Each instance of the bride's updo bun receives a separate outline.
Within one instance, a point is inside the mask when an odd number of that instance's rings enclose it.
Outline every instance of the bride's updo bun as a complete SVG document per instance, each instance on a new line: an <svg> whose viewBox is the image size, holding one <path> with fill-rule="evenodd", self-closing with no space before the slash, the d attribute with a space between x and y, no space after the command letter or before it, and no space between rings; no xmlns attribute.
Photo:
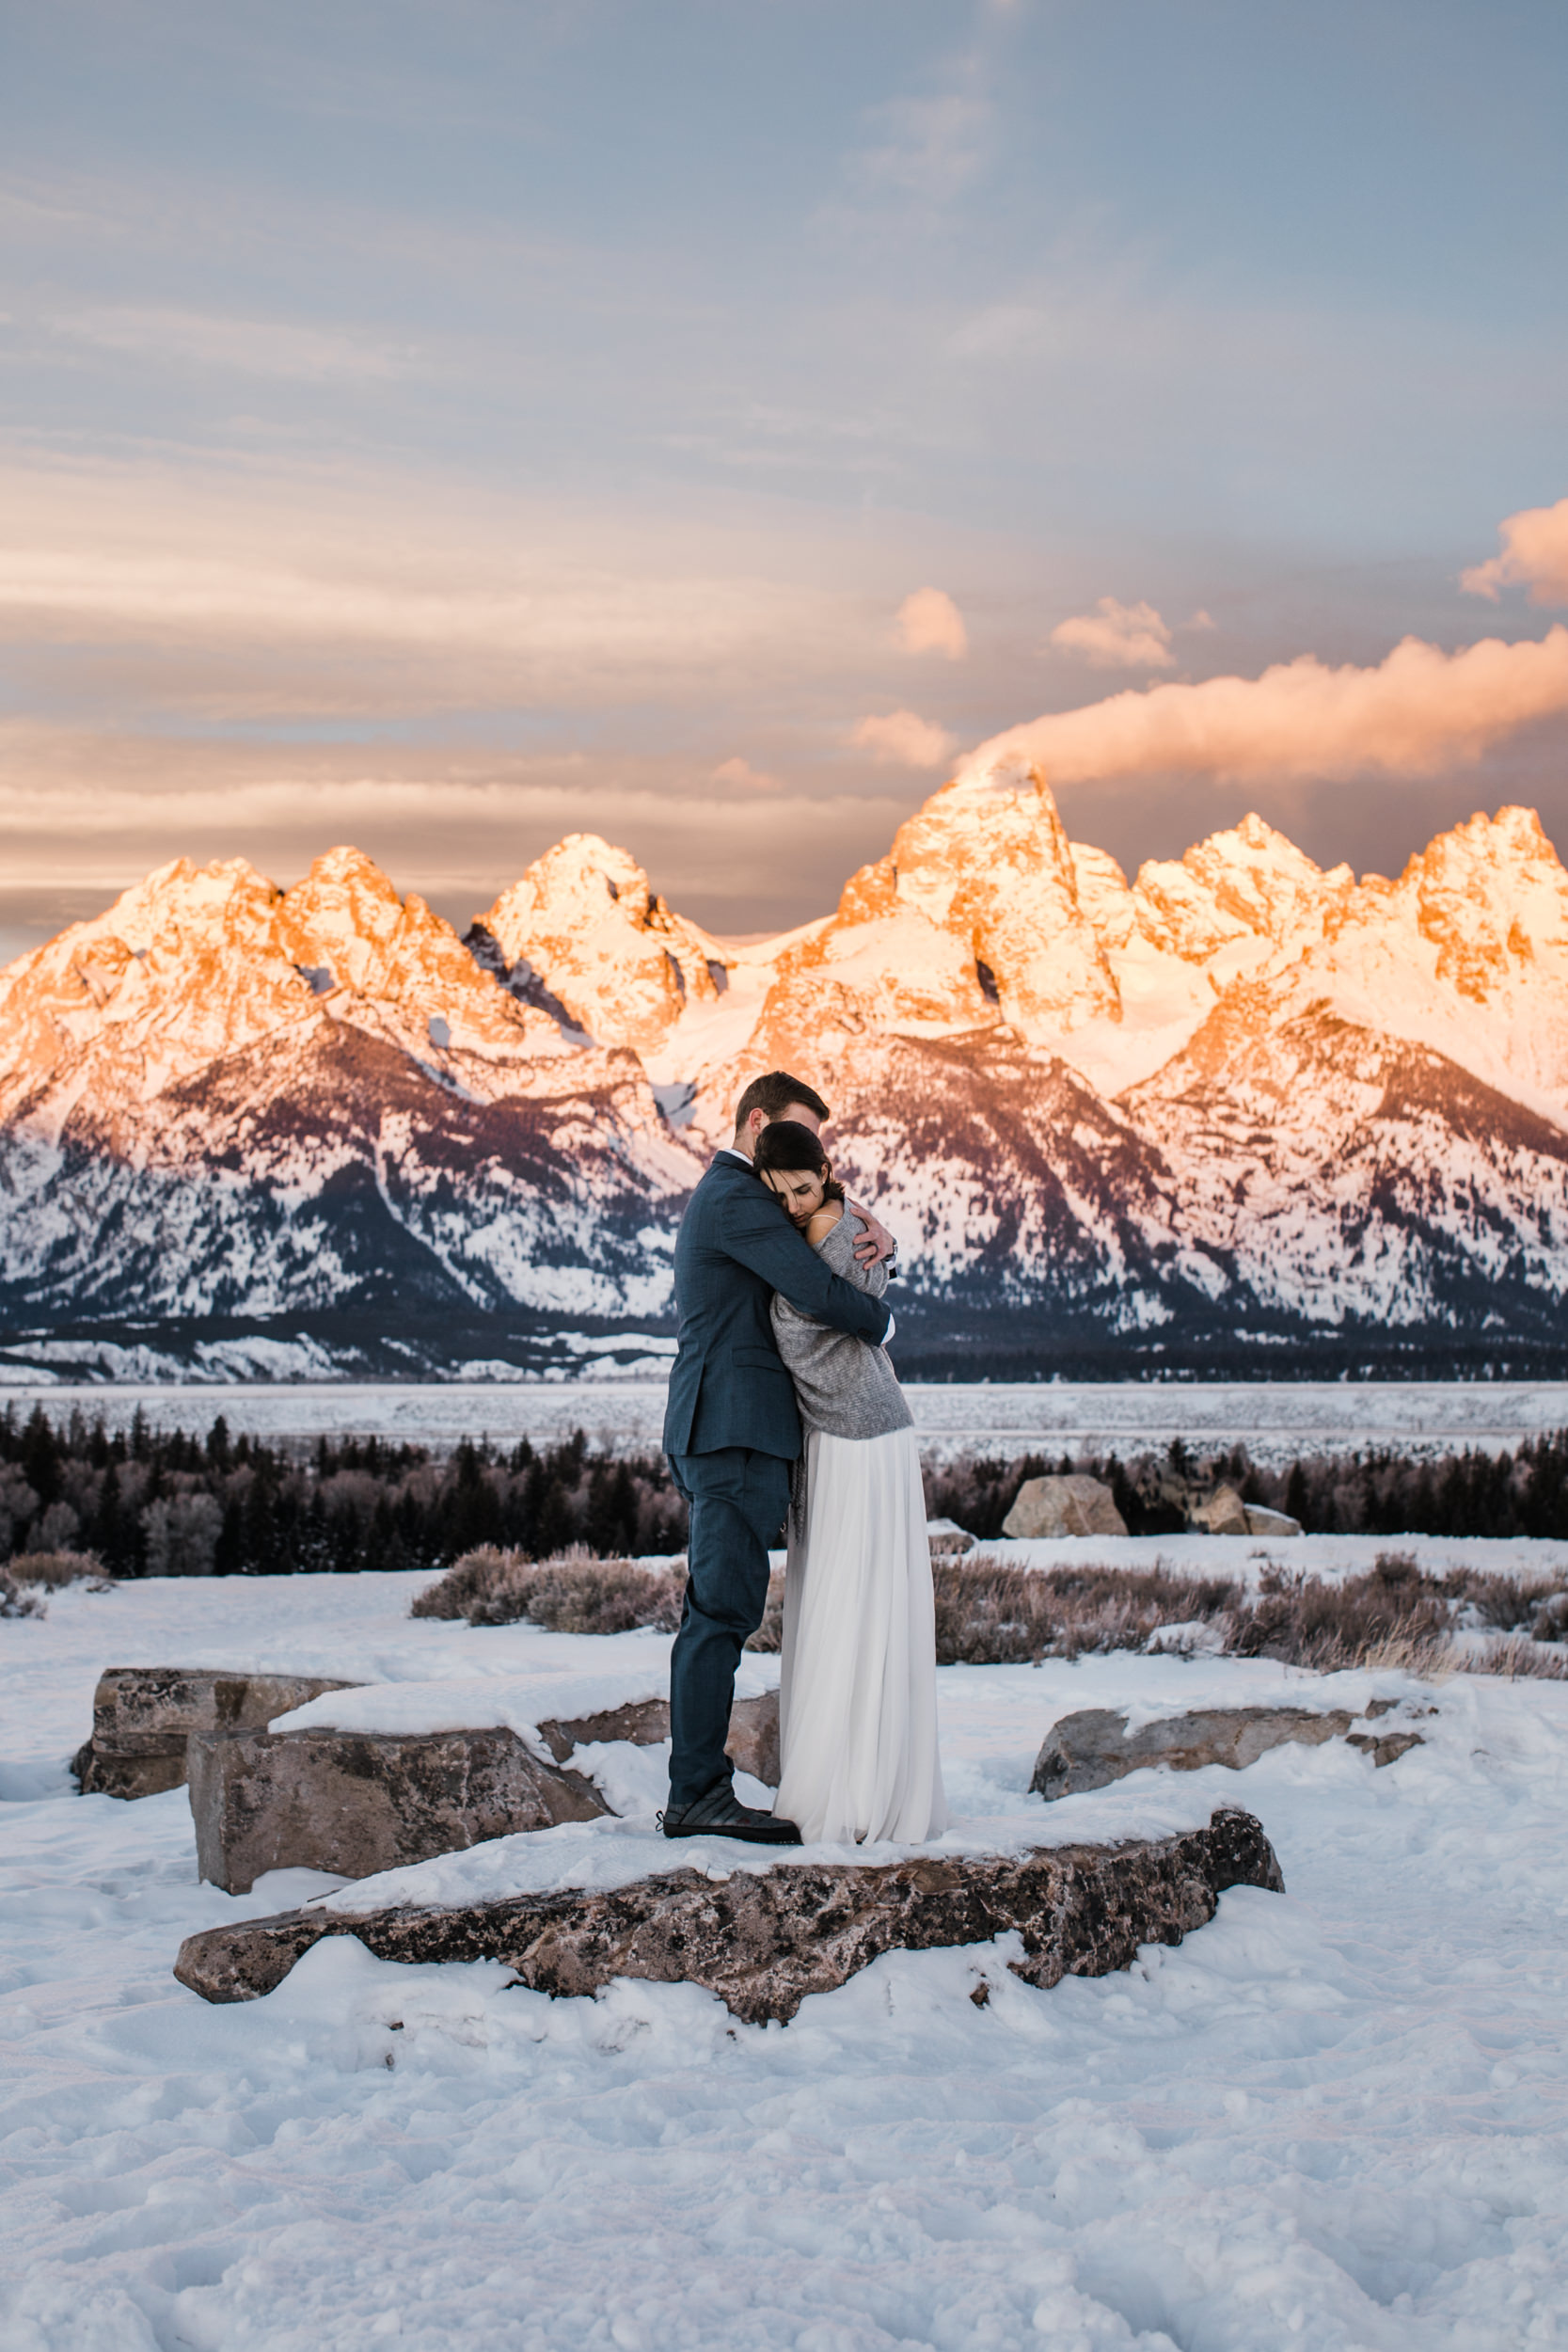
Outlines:
<svg viewBox="0 0 1568 2352"><path fill-rule="evenodd" d="M841 1201L845 1199L843 1186L829 1175L830 1161L818 1136L801 1122L777 1120L760 1130L754 1149L753 1168L760 1175L765 1170L793 1171L809 1170L824 1177L824 1198L829 1200Z"/></svg>

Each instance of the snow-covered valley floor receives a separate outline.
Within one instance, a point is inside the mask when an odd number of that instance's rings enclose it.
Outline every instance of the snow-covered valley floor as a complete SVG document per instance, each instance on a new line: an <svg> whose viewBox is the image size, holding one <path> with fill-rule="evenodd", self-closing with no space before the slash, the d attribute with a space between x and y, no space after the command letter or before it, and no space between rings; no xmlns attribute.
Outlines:
<svg viewBox="0 0 1568 2352"><path fill-rule="evenodd" d="M641 2352L1160 2347L1193 2352L1507 2347L1568 2343L1568 1686L1458 1677L1436 1689L1427 1744L1382 1772L1341 1743L1276 1749L1242 1774L1148 1775L1048 1808L1025 1793L1035 1752L1053 1718L1085 1705L1153 1709L1275 1696L1312 1706L1422 1695L1398 1675L1308 1678L1260 1661L1120 1658L940 1673L949 1788L966 1836L1101 1836L1182 1826L1227 1801L1258 1813L1281 1857L1288 1895L1233 1889L1212 1925L1124 1975L1035 1992L1006 1973L1007 1946L889 1956L783 2027L747 2028L696 1988L623 1984L594 2002L508 1991L501 1966L407 1969L376 1963L349 1938L323 1942L266 2001L211 2009L168 1974L180 1938L200 1926L286 1908L333 1882L278 1873L240 1899L198 1884L184 1791L129 1804L71 1794L65 1758L88 1730L94 1678L109 1662L271 1663L424 1686L449 1679L515 1713L600 1683L626 1693L658 1679L667 1645L655 1635L603 1641L406 1619L420 1576L164 1582L52 1595L47 1621L0 1624L0 2343L7 2352L353 2352L388 2342L432 2352ZM597 1764L631 1791L654 1753L603 1749ZM581 1831L562 1836L562 1875L580 1871Z"/></svg>
<svg viewBox="0 0 1568 2352"><path fill-rule="evenodd" d="M1130 1456L1182 1438L1197 1454L1243 1443L1257 1463L1273 1466L1303 1454L1386 1446L1427 1457L1473 1447L1496 1453L1568 1423L1568 1382L1289 1382L1223 1383L907 1383L906 1391L925 1454L934 1459L969 1452L1007 1456L1034 1451ZM205 1435L220 1411L233 1433L299 1440L372 1434L447 1451L482 1432L508 1446L526 1435L538 1445L562 1442L580 1426L594 1444L627 1452L658 1451L664 1414L666 1377L480 1378L436 1383L355 1383L303 1378L286 1381L55 1383L19 1375L0 1362L0 1403L24 1418L36 1403L60 1421L74 1407L123 1429L139 1408L152 1424Z"/></svg>

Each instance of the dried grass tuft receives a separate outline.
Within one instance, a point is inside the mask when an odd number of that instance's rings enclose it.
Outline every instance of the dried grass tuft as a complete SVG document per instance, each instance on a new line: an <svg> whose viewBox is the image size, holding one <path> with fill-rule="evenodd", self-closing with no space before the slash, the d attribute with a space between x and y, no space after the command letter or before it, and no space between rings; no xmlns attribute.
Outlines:
<svg viewBox="0 0 1568 2352"><path fill-rule="evenodd" d="M1527 1636L1514 1634L1480 1651L1457 1653L1450 1662L1459 1670L1499 1677L1568 1680L1568 1659L1540 1648Z"/></svg>
<svg viewBox="0 0 1568 2352"><path fill-rule="evenodd" d="M463 1556L438 1582L414 1599L411 1615L465 1620L477 1627L527 1621L550 1630L608 1635L641 1629L672 1631L678 1626L686 1579L683 1564L661 1569L644 1568L629 1558L601 1559L580 1545L539 1563L519 1552L485 1545Z"/></svg>
<svg viewBox="0 0 1568 2352"><path fill-rule="evenodd" d="M14 1554L9 1560L7 1572L15 1582L35 1586L64 1587L78 1581L108 1582L102 1561L95 1552L61 1549Z"/></svg>

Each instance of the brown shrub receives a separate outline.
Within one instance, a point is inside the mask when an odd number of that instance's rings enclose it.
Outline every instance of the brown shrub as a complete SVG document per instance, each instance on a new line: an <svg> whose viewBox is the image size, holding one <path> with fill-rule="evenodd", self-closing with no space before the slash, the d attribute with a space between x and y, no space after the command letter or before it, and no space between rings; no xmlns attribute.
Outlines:
<svg viewBox="0 0 1568 2352"><path fill-rule="evenodd" d="M1367 1574L1332 1584L1299 1571L1265 1569L1259 1593L1232 1614L1225 1645L1228 1654L1269 1658L1325 1672L1370 1661L1374 1652L1392 1663L1391 1648L1423 1655L1447 1642L1451 1608L1434 1587L1423 1581L1414 1561L1406 1555L1384 1554Z"/></svg>
<svg viewBox="0 0 1568 2352"><path fill-rule="evenodd" d="M555 1631L610 1634L645 1628L669 1631L678 1626L685 1583L684 1564L662 1569L644 1569L628 1558L602 1560L579 1545L543 1562L488 1545L463 1555L437 1583L415 1597L410 1615L466 1620L476 1627L528 1621Z"/></svg>
<svg viewBox="0 0 1568 2352"><path fill-rule="evenodd" d="M1044 1572L1028 1570L979 1551L964 1559L933 1560L938 1655L939 1663L1001 1663L1144 1646L1160 1626L1215 1619L1240 1599L1240 1587L1225 1579L1180 1579L1160 1564L1144 1572L1086 1565Z"/></svg>
<svg viewBox="0 0 1568 2352"><path fill-rule="evenodd" d="M61 1588L78 1581L106 1581L103 1564L96 1552L61 1549L15 1554L9 1559L7 1573L18 1583Z"/></svg>

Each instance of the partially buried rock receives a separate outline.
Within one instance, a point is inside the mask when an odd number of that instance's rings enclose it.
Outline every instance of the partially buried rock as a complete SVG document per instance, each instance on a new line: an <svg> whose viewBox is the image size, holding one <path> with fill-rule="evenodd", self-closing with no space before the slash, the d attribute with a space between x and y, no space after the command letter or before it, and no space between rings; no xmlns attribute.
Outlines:
<svg viewBox="0 0 1568 2352"><path fill-rule="evenodd" d="M1193 1508L1190 1515L1192 1525L1200 1531L1217 1535L1244 1534L1249 1534L1247 1507L1232 1486L1222 1485L1205 1501Z"/></svg>
<svg viewBox="0 0 1568 2352"><path fill-rule="evenodd" d="M1083 1710L1064 1717L1053 1726L1040 1749L1030 1786L1032 1791L1051 1800L1102 1788L1139 1769L1162 1765L1176 1771L1196 1771L1212 1764L1241 1770L1275 1746L1291 1742L1320 1744L1336 1736L1346 1736L1382 1766L1422 1741L1416 1733L1352 1733L1356 1717L1347 1710L1317 1711L1293 1708L1203 1709L1154 1720L1130 1733L1126 1715L1104 1709ZM1367 1721L1391 1710L1394 1701L1375 1702L1367 1711Z"/></svg>
<svg viewBox="0 0 1568 2352"><path fill-rule="evenodd" d="M1303 1533L1300 1522L1285 1513L1245 1502L1234 1487L1223 1484L1206 1500L1190 1510L1191 1524L1199 1531L1218 1535L1298 1536Z"/></svg>
<svg viewBox="0 0 1568 2352"><path fill-rule="evenodd" d="M95 1692L93 1735L71 1760L82 1792L134 1799L163 1792L185 1782L187 1742L192 1733L265 1725L270 1720L326 1692L356 1686L339 1679L307 1675L267 1674L177 1666L108 1668L101 1676Z"/></svg>
<svg viewBox="0 0 1568 2352"><path fill-rule="evenodd" d="M636 1744L658 1744L670 1737L669 1705L665 1699L631 1703L585 1717L541 1722L539 1732L558 1764L567 1762L577 1746L623 1740ZM736 1768L775 1788L780 1778L779 1726L779 1693L775 1691L754 1698L733 1702L725 1747Z"/></svg>
<svg viewBox="0 0 1568 2352"><path fill-rule="evenodd" d="M358 1878L469 1847L483 1840L604 1815L609 1810L585 1778L539 1760L512 1730L489 1728L405 1736L324 1729L200 1735L189 1741L189 1773L199 1876L233 1893L245 1893L261 1874L277 1868L302 1867Z"/></svg>
<svg viewBox="0 0 1568 2352"><path fill-rule="evenodd" d="M1003 1524L1003 1534L1008 1537L1048 1539L1069 1536L1125 1536L1128 1531L1108 1486L1086 1474L1064 1474L1026 1480Z"/></svg>
<svg viewBox="0 0 1568 2352"><path fill-rule="evenodd" d="M1249 1502L1246 1506L1247 1534L1256 1536L1299 1537L1303 1533L1302 1522L1286 1513Z"/></svg>
<svg viewBox="0 0 1568 2352"><path fill-rule="evenodd" d="M587 1995L617 1978L701 1984L719 1995L738 2019L788 2021L807 1995L836 1988L886 1951L974 1945L1016 1931L1023 1955L1008 1964L1026 1983L1050 1988L1066 1975L1101 1976L1130 1966L1142 1944L1175 1944L1213 1916L1221 1892L1239 1884L1283 1892L1278 1864L1259 1823L1248 1813L1223 1807L1203 1828L1158 1840L1037 1849L1021 1856L914 1853L891 1865L784 1865L715 1880L694 1867L651 1877L615 1890L560 1890L463 1906L398 1907L356 1916L320 1906L197 1933L182 1945L174 1974L210 2002L239 2002L271 1993L303 1954L325 1935L354 1935L378 1959L409 1963L498 1959L515 1968L517 1984L556 1995Z"/></svg>

